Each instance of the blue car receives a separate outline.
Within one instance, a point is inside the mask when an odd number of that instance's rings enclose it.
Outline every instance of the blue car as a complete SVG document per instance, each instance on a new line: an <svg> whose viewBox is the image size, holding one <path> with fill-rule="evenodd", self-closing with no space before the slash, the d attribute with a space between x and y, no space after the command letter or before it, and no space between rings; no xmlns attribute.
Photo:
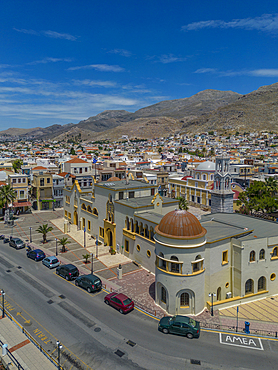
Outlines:
<svg viewBox="0 0 278 370"><path fill-rule="evenodd" d="M45 254L42 250L38 249L33 250L27 251L27 257L32 259L36 261L40 261L44 259L45 258Z"/></svg>

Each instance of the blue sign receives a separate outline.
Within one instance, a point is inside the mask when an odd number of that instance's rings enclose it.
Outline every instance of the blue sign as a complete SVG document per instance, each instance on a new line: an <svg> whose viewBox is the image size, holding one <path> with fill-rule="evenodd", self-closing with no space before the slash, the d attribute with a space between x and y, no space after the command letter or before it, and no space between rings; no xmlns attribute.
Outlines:
<svg viewBox="0 0 278 370"><path fill-rule="evenodd" d="M97 158L94 158L93 160L93 164L97 163Z"/></svg>

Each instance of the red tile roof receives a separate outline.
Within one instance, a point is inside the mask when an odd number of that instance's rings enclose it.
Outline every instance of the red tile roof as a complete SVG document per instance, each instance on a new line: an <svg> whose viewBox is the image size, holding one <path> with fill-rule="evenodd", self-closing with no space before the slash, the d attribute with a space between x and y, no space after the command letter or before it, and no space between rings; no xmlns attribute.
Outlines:
<svg viewBox="0 0 278 370"><path fill-rule="evenodd" d="M64 163L84 163L88 164L88 162L81 159L75 157L75 158L72 159Z"/></svg>

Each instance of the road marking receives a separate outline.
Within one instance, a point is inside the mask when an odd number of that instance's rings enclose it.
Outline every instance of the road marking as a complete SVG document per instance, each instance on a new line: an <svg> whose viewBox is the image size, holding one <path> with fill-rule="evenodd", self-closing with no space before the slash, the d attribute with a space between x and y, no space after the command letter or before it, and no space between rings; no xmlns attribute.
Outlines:
<svg viewBox="0 0 278 370"><path fill-rule="evenodd" d="M250 349L263 350L264 350L262 343L260 338L252 337L248 337L227 333L219 333L219 335L220 343L223 344L237 346Z"/></svg>

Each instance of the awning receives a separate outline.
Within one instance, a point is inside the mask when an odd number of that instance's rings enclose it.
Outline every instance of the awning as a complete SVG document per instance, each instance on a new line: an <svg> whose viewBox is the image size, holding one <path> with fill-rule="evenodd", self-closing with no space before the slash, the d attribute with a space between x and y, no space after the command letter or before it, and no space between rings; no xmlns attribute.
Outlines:
<svg viewBox="0 0 278 370"><path fill-rule="evenodd" d="M14 208L27 206L31 206L33 204L30 202L14 202L13 205Z"/></svg>

